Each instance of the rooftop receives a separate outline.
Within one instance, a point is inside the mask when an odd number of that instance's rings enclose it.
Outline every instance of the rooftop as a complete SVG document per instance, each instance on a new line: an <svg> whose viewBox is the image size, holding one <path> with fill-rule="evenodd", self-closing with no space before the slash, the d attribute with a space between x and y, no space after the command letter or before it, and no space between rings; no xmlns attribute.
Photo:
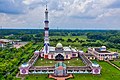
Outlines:
<svg viewBox="0 0 120 80"><path fill-rule="evenodd" d="M68 47L63 47L64 51L70 51L72 50Z"/></svg>
<svg viewBox="0 0 120 80"><path fill-rule="evenodd" d="M96 51L100 53L110 53L110 52L106 50L107 51L101 51L100 48L94 48L95 50Z"/></svg>

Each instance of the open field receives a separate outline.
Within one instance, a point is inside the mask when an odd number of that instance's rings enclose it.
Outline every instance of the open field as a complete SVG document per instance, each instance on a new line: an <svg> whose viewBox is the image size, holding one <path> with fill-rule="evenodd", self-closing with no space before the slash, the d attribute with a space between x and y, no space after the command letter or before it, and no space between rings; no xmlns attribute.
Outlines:
<svg viewBox="0 0 120 80"><path fill-rule="evenodd" d="M65 40L70 39L75 40L77 38L81 40L86 40L87 38L87 36L50 36L51 39L56 39L61 38Z"/></svg>
<svg viewBox="0 0 120 80"><path fill-rule="evenodd" d="M35 66L54 66L57 62L58 61L51 60L40 58L39 58L34 65ZM85 65L82 61L82 60L78 58L74 58L70 60L65 60L64 63L68 66L84 66Z"/></svg>

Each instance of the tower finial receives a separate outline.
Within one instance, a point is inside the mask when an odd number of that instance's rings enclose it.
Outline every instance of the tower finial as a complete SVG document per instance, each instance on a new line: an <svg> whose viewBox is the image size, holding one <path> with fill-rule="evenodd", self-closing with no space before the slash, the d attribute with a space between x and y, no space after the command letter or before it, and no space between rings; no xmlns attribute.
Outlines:
<svg viewBox="0 0 120 80"><path fill-rule="evenodd" d="M47 9L47 0L46 1L46 11Z"/></svg>
<svg viewBox="0 0 120 80"><path fill-rule="evenodd" d="M47 3L46 5L46 11L47 9Z"/></svg>

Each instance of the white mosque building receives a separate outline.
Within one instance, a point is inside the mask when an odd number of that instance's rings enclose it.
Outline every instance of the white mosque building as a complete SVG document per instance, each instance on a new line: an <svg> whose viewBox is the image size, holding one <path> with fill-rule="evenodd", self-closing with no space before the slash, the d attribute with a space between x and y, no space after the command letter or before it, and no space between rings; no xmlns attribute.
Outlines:
<svg viewBox="0 0 120 80"><path fill-rule="evenodd" d="M62 47L64 46L60 43L59 43L55 46L57 47L50 46L49 49L49 53L46 53L48 54L44 56L44 49L41 50L41 55L39 56L49 59L60 60L64 60L73 58L78 57L78 51L75 49L69 46L70 47L65 46L67 47Z"/></svg>

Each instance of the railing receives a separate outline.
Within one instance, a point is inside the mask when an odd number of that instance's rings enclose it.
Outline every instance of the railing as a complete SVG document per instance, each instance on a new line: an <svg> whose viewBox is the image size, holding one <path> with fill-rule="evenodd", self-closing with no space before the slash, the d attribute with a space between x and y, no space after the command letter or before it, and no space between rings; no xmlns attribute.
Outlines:
<svg viewBox="0 0 120 80"><path fill-rule="evenodd" d="M69 73L80 74L84 74L88 73L88 74L93 72L91 71L92 72L84 71L74 71L70 72L72 71L67 71L68 75Z"/></svg>
<svg viewBox="0 0 120 80"><path fill-rule="evenodd" d="M36 54L33 55L33 56L28 62L29 65L32 66L38 58L40 56Z"/></svg>
<svg viewBox="0 0 120 80"><path fill-rule="evenodd" d="M91 67L87 66L75 67L69 67L71 66L67 67L67 70L91 70Z"/></svg>
<svg viewBox="0 0 120 80"><path fill-rule="evenodd" d="M42 67L37 66L33 66L28 70L54 70L56 68L54 67L49 67L51 66L46 67L40 66Z"/></svg>
<svg viewBox="0 0 120 80"><path fill-rule="evenodd" d="M87 58L84 54L81 54L79 53L80 56L79 56L87 66L91 66L92 64L92 62L88 59Z"/></svg>

